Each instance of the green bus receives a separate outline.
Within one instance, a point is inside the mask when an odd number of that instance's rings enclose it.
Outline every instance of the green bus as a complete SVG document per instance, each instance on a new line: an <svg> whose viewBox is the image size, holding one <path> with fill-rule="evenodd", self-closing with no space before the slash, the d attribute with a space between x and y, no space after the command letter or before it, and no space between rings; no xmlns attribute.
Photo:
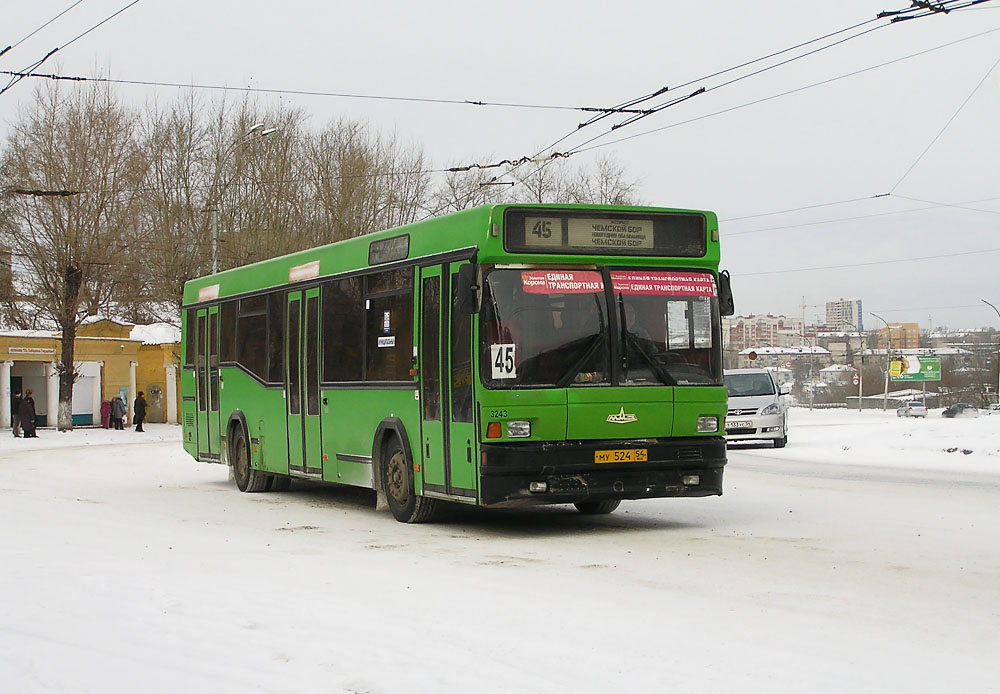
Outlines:
<svg viewBox="0 0 1000 694"><path fill-rule="evenodd" d="M728 273L719 273L719 227L714 213L664 208L581 205L487 205L229 270L186 283L182 315L182 446L197 460L231 465L236 487L245 492L287 490L291 479L306 479L373 488L380 508L388 507L399 522L427 522L445 501L493 507L527 504L573 503L582 513L609 513L624 499L720 495L726 457L720 316L734 312Z"/></svg>

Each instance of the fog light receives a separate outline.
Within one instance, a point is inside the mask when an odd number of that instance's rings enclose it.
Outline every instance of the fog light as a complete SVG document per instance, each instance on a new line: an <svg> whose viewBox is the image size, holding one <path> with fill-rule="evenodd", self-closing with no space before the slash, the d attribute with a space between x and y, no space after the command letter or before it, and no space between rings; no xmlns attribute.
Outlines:
<svg viewBox="0 0 1000 694"><path fill-rule="evenodd" d="M547 492L548 486L546 481L534 481L529 483L529 492L534 493L542 493Z"/></svg>
<svg viewBox="0 0 1000 694"><path fill-rule="evenodd" d="M682 481L685 486L698 486L700 483L700 475L685 475L682 477Z"/></svg>
<svg viewBox="0 0 1000 694"><path fill-rule="evenodd" d="M717 432L719 429L719 422L718 417L712 416L703 416L698 418L697 425L697 431L700 433L704 433Z"/></svg>
<svg viewBox="0 0 1000 694"><path fill-rule="evenodd" d="M508 421L506 427L508 438L526 438L531 436L531 429L530 422L526 421Z"/></svg>

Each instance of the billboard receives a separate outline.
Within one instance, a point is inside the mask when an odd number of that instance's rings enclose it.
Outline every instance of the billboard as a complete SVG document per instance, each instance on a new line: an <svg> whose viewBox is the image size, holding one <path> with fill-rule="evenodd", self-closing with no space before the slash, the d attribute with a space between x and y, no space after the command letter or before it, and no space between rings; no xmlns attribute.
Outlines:
<svg viewBox="0 0 1000 694"><path fill-rule="evenodd" d="M941 360L939 356L893 356L890 367L890 376L893 381L941 381Z"/></svg>

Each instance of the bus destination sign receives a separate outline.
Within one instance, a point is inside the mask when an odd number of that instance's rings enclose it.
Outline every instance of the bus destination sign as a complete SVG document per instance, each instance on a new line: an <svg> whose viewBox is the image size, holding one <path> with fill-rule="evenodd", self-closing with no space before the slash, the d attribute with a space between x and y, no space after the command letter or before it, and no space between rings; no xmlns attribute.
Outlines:
<svg viewBox="0 0 1000 694"><path fill-rule="evenodd" d="M585 249L606 249L653 248L653 221L648 219L601 219L570 217L567 221L567 233L566 246ZM557 217L526 217L525 244L530 247L550 248L563 246L562 219Z"/></svg>
<svg viewBox="0 0 1000 694"><path fill-rule="evenodd" d="M512 209L504 212L504 249L512 253L558 254L575 254L603 256L703 257L707 251L707 220L704 214L689 212L676 212L632 213L625 211Z"/></svg>

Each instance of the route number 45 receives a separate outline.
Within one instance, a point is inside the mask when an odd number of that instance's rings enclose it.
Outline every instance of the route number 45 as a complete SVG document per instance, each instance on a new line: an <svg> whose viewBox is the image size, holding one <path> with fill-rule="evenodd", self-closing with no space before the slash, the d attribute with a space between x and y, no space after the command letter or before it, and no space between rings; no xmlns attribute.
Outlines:
<svg viewBox="0 0 1000 694"><path fill-rule="evenodd" d="M490 346L491 353L492 373L492 379L509 379L516 378L515 351L515 344L496 344Z"/></svg>
<svg viewBox="0 0 1000 694"><path fill-rule="evenodd" d="M537 220L532 227L531 234L536 236L539 238L549 239L552 235L552 220Z"/></svg>

